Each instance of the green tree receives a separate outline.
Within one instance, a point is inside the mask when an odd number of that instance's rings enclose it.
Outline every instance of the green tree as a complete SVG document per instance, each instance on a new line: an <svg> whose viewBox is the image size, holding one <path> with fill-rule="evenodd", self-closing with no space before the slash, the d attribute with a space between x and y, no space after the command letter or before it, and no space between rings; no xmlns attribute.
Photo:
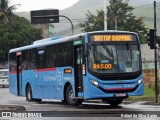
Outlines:
<svg viewBox="0 0 160 120"><path fill-rule="evenodd" d="M12 16L11 19L11 21L6 24L0 23L0 33L4 34L0 37L0 63L3 62L7 61L8 57L8 51L13 48L20 47L25 45L32 44L33 41L40 39L42 39L42 31L41 29L37 29L33 27L32 26L28 20L24 18L16 16Z"/></svg>
<svg viewBox="0 0 160 120"><path fill-rule="evenodd" d="M144 24L143 19L144 19L143 17L137 18L133 14L132 12L134 8L130 6L125 2L122 1L124 0L112 0L112 1L108 7L107 8L108 11L107 16L107 26L109 30L122 30L136 32L138 33L140 37L141 43L146 43L145 34L147 33L147 29ZM80 24L83 29L82 31L89 32L87 31L104 30L104 11L102 10L97 10L97 15L93 15L92 13L88 11L87 15L86 13L87 21L84 23L80 23Z"/></svg>
<svg viewBox="0 0 160 120"><path fill-rule="evenodd" d="M21 4L17 4L10 6L8 6L9 0L0 0L0 21L4 23L7 23L10 19L11 16L14 15L13 13L13 9L14 11L17 7L18 6Z"/></svg>
<svg viewBox="0 0 160 120"><path fill-rule="evenodd" d="M0 63L6 62L8 58L8 53L10 49L14 48L19 47L30 44L34 41L40 39L42 39L42 31L41 29L37 29L33 27L32 26L28 20L24 18L20 17L17 16L13 14L13 10L15 10L18 5L20 5L21 4L17 4L10 6L8 6L9 0L0 0Z"/></svg>
<svg viewBox="0 0 160 120"><path fill-rule="evenodd" d="M100 10L97 10L97 15L92 14L89 10L86 14L87 20L85 23L80 23L80 24L83 29L82 31L86 32L99 30L103 30L104 28L104 11Z"/></svg>

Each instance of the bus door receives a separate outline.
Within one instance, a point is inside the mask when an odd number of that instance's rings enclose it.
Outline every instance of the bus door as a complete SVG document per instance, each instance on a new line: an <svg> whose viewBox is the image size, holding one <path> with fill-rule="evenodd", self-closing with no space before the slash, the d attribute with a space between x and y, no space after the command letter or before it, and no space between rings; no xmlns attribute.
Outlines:
<svg viewBox="0 0 160 120"><path fill-rule="evenodd" d="M76 92L75 96L78 97L78 92L83 92L83 79L82 68L83 60L82 62L83 58L82 60L83 53L83 49L82 45L75 45L74 48L74 69L75 83L75 94Z"/></svg>
<svg viewBox="0 0 160 120"><path fill-rule="evenodd" d="M17 93L18 97L20 95L22 95L22 76L21 63L22 55L21 57L21 52L17 52L16 54L17 62L17 71L16 69L17 73Z"/></svg>
<svg viewBox="0 0 160 120"><path fill-rule="evenodd" d="M44 87L45 85L43 80L45 75L45 70L44 72L45 66L45 61L44 63L45 59L45 49L43 48L39 48L37 49L36 62L37 60L36 65L36 69L37 67L36 74L37 79L36 77L37 84L38 96L43 97L44 93Z"/></svg>

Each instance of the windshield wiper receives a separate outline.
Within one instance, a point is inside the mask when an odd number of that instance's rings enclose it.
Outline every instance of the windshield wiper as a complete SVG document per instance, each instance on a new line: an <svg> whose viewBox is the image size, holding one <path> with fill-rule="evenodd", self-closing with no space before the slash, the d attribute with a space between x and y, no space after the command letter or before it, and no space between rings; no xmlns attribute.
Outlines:
<svg viewBox="0 0 160 120"><path fill-rule="evenodd" d="M109 56L113 58L114 56L113 55L113 51L111 51L108 47L108 46L103 43L101 43L102 47L105 49Z"/></svg>
<svg viewBox="0 0 160 120"><path fill-rule="evenodd" d="M133 58L133 53L131 48L129 44L127 42L126 44L127 50L129 54L131 61Z"/></svg>

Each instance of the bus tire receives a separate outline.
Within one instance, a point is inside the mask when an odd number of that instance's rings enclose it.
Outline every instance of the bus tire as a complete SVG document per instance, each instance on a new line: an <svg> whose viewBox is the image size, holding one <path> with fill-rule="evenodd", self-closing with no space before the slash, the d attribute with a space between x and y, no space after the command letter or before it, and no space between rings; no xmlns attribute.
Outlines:
<svg viewBox="0 0 160 120"><path fill-rule="evenodd" d="M31 86L29 85L28 84L26 91L26 100L30 102L31 101L33 101L32 92Z"/></svg>
<svg viewBox="0 0 160 120"><path fill-rule="evenodd" d="M61 100L62 104L67 105L68 105L67 101L65 100Z"/></svg>
<svg viewBox="0 0 160 120"><path fill-rule="evenodd" d="M71 85L69 85L66 90L66 94L65 95L67 96L65 96L67 104L75 106L77 106L81 104L82 104L83 100L79 99L73 99L74 97L73 89L72 89Z"/></svg>
<svg viewBox="0 0 160 120"><path fill-rule="evenodd" d="M122 103L123 99L115 99L111 100L112 99L108 100L107 99L107 103L108 103L113 107L115 107Z"/></svg>

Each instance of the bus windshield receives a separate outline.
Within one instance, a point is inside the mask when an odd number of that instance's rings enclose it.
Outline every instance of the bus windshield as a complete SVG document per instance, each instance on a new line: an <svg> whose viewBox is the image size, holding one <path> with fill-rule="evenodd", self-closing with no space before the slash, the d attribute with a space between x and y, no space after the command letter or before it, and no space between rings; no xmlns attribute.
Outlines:
<svg viewBox="0 0 160 120"><path fill-rule="evenodd" d="M89 50L89 59L88 57L89 63L89 69L94 72L103 73L124 73L133 72L137 72L141 69L140 66L140 53L138 45L134 44L130 44L126 42L125 44L115 44L109 45L104 43L93 45L92 44Z"/></svg>

